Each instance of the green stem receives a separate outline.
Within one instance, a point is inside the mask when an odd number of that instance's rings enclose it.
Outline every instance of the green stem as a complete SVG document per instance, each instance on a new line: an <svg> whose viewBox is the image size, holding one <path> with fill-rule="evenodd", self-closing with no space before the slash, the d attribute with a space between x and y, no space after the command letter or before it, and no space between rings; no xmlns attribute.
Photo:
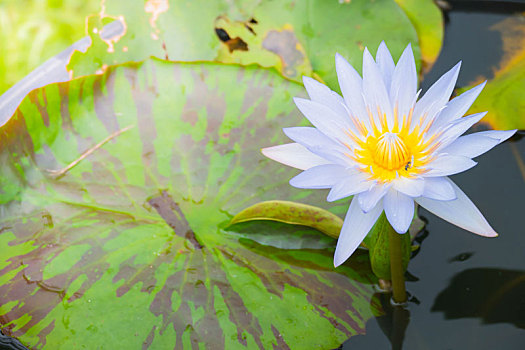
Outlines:
<svg viewBox="0 0 525 350"><path fill-rule="evenodd" d="M395 231L392 227L388 221L387 222L388 227L389 243L390 267L391 271L391 275L393 294L393 298L394 302L401 304L407 302L407 296L405 286L404 273L402 257L402 236Z"/></svg>

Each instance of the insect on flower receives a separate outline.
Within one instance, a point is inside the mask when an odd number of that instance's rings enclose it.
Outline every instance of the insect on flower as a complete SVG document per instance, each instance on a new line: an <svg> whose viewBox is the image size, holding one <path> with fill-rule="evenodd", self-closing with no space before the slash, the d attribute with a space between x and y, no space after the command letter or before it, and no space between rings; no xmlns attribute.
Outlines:
<svg viewBox="0 0 525 350"><path fill-rule="evenodd" d="M337 74L342 97L324 85L306 76L303 81L310 99L294 98L295 104L314 127L292 127L283 129L286 135L295 142L262 149L263 154L269 158L304 171L289 181L291 185L300 188L316 189L331 188L326 200L333 201L354 195L337 243L334 259L334 266L342 264L356 249L383 211L393 228L399 233L405 233L414 217L414 201L436 215L464 229L483 236L491 237L498 236L474 204L447 176L466 171L478 163L472 160L513 135L515 131L486 131L460 136L487 113L463 116L484 87L483 83L449 101L459 73L460 63L447 72L420 98L417 89L418 79L411 45L407 46L396 65L384 42L379 45L375 61L365 47L363 61L363 77L338 53L335 58Z"/></svg>

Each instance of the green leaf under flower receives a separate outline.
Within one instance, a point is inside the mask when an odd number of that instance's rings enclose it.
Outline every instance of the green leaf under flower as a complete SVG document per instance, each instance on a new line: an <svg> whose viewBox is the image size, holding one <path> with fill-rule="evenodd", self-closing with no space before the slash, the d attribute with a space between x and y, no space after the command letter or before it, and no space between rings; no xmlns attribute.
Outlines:
<svg viewBox="0 0 525 350"><path fill-rule="evenodd" d="M334 238L338 237L344 221L336 215L325 209L300 203L286 201L272 200L258 203L243 210L234 216L231 221L232 225L237 223L258 220L269 220L281 222L289 224L301 225L311 227L318 230L327 235Z"/></svg>
<svg viewBox="0 0 525 350"><path fill-rule="evenodd" d="M273 221L293 225L306 226L317 230L333 238L338 238L344 221L339 217L326 209L306 204L288 201L272 200L257 203L237 213L231 220L230 225L235 225L241 223L260 221ZM373 226L371 230L365 239L360 245L364 248L369 248L374 251L369 254L375 257L371 260L373 265L383 264L384 265L390 263L384 260L388 258L388 246L387 235L383 232L386 221ZM418 216L417 207L407 235L410 248L410 252L418 249L417 245L411 246L410 244L417 234L425 228L425 222ZM258 241L262 239L258 234L254 232L247 234L251 230L244 227L238 231L245 233L244 237ZM385 267L375 267L380 272L381 276L385 276ZM276 238L265 235L264 242L270 242ZM324 246L323 242L319 242L318 247L320 248ZM409 258L404 263L405 269ZM379 245L377 249L373 249L375 245ZM273 245L283 243L269 243ZM383 213L381 218L385 218ZM278 241L283 238L279 237Z"/></svg>

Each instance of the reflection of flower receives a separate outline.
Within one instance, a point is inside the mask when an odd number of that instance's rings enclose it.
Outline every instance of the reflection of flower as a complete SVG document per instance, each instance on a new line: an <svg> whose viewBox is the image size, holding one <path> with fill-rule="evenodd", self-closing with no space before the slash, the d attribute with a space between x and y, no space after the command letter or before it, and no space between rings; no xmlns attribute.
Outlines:
<svg viewBox="0 0 525 350"><path fill-rule="evenodd" d="M352 254L384 210L388 220L398 233L406 233L414 214L414 201L438 216L458 226L483 236L497 236L495 232L472 202L447 176L467 170L477 164L472 159L512 136L515 131L488 131L459 136L486 114L482 113L462 117L483 88L484 83L449 101L459 72L459 63L441 77L418 101L417 74L413 55L410 44L404 51L396 66L385 44L381 42L375 61L366 48L363 54L363 79L344 58L336 54L336 69L343 98L322 84L310 78L304 77L304 83L311 100L295 98L296 106L315 127L299 127L285 128L283 132L295 142L263 149L263 155L282 163L304 171L289 181L294 187L316 189L331 188L327 200L333 201L355 194L355 199L351 203L338 241L334 259L335 266L340 265Z"/></svg>

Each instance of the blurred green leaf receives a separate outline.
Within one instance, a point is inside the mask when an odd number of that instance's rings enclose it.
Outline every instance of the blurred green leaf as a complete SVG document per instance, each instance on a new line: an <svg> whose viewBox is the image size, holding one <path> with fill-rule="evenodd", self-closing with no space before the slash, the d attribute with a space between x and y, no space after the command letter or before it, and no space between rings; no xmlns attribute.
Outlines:
<svg viewBox="0 0 525 350"><path fill-rule="evenodd" d="M85 17L97 11L100 5L100 0L1 0L0 8L0 94L16 83L45 61L68 47L78 40L85 36Z"/></svg>
<svg viewBox="0 0 525 350"><path fill-rule="evenodd" d="M31 92L10 121L0 129L0 162L5 165L0 169L0 250L0 299L4 329L34 349L101 348L116 344L122 349L151 348L211 349L258 348L335 348L352 335L364 332L366 320L381 311L372 297L374 279L367 256L359 253L338 269L333 268L333 247L320 232L299 233L269 241L251 240L227 226L234 213L263 199L302 200L325 207L324 192L293 189L287 182L297 171L267 160L259 153L262 146L285 142L280 126L301 124L302 117L289 100L302 93L303 87L269 70L234 65L174 63L150 60L111 68L104 74L51 85ZM292 249L303 246L309 248L316 233L324 249ZM346 206L335 206L334 211L344 210Z"/></svg>

